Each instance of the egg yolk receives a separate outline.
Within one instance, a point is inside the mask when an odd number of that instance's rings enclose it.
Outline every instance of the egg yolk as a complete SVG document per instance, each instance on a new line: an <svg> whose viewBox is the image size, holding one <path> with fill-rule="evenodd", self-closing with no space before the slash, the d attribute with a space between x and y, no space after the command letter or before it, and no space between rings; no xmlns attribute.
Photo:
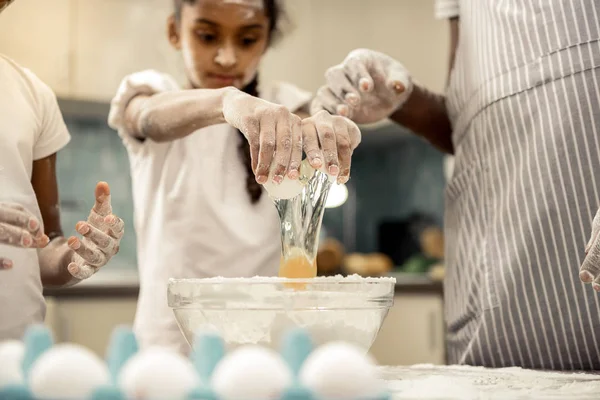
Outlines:
<svg viewBox="0 0 600 400"><path fill-rule="evenodd" d="M304 279L309 278L313 278L317 276L317 269L316 260L310 261L301 251L299 254L295 254L286 258L281 257L279 272L279 276L285 278L299 278ZM298 283L289 283L285 286L297 289L303 289L306 284Z"/></svg>

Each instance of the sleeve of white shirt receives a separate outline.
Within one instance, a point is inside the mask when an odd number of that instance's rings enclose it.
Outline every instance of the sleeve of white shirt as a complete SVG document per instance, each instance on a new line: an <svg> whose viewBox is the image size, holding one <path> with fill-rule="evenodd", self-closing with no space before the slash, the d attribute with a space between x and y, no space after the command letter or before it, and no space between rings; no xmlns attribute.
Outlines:
<svg viewBox="0 0 600 400"><path fill-rule="evenodd" d="M460 13L460 8L459 4L460 0L435 0L435 4L434 13L436 19L448 19L452 18L459 17Z"/></svg>
<svg viewBox="0 0 600 400"><path fill-rule="evenodd" d="M179 90L179 86L171 76L152 70L146 70L126 76L122 81L115 96L112 100L108 120L109 126L118 132L126 147L131 151L136 151L143 147L150 140L140 141L127 132L125 121L125 114L127 106L132 99L139 95L152 95L163 92L170 91Z"/></svg>
<svg viewBox="0 0 600 400"><path fill-rule="evenodd" d="M56 96L50 87L40 80L37 76L27 69L24 69L25 74L30 81L35 92L36 102L36 109L39 120L39 129L36 136L33 151L33 160L38 160L49 156L57 152L66 146L69 142L71 138L58 105Z"/></svg>

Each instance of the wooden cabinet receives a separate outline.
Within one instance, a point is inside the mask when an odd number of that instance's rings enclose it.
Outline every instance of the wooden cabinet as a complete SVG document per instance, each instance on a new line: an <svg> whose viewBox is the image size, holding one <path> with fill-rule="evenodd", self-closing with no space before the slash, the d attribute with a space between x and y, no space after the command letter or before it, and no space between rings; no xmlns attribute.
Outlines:
<svg viewBox="0 0 600 400"><path fill-rule="evenodd" d="M288 0L284 3L295 28L283 40L280 44L269 51L262 64L263 80L273 81L282 80L293 82L307 90L316 91L324 82L324 74L326 69L343 61L349 52L357 48L367 48L383 52L402 62L411 72L415 78L435 91L442 91L446 81L448 66L448 22L434 19L433 0L375 0L367 2L363 0Z"/></svg>
<svg viewBox="0 0 600 400"><path fill-rule="evenodd" d="M119 325L133 325L137 301L136 297L130 297L76 298L57 298L47 297L48 310L46 317L46 323L52 331L56 342L71 342L87 347L98 355L104 357L114 328Z"/></svg>
<svg viewBox="0 0 600 400"><path fill-rule="evenodd" d="M261 65L262 80L273 81L287 81L292 82L306 90L315 91L323 84L325 71L330 67L341 62L352 49L359 47L367 47L371 43L369 34L370 30L363 19L364 11L369 6L362 0L306 0L300 1L288 0L284 3L291 20L293 28L283 39L280 44L269 50Z"/></svg>
<svg viewBox="0 0 600 400"><path fill-rule="evenodd" d="M161 0L73 0L77 15L72 27L74 34L73 47L75 68L72 75L73 85L71 94L73 98L99 100L109 100L114 96L121 81L126 75L146 69L154 69L174 75L180 79L183 75L179 53L167 41L167 19L173 10L173 2Z"/></svg>
<svg viewBox="0 0 600 400"><path fill-rule="evenodd" d="M424 363L441 365L445 364L445 349L442 298L440 294L407 294L395 296L395 301L371 350L372 354L381 365L410 365ZM112 296L108 295L104 297L73 297L67 296L47 297L47 307L46 324L53 330L56 342L73 342L89 348L100 356L104 356L113 329L118 325L133 325L137 301L136 296Z"/></svg>
<svg viewBox="0 0 600 400"><path fill-rule="evenodd" d="M128 74L145 69L156 69L173 75L180 80L184 76L179 53L169 45L166 36L166 19L172 11L173 2L161 0L18 0L0 15L0 51L23 66L29 68L45 82L61 97L108 102L113 97L122 79Z"/></svg>
<svg viewBox="0 0 600 400"><path fill-rule="evenodd" d="M284 3L290 22L284 26L284 36L269 49L261 61L260 76L261 85L267 85L272 82L283 81L292 82L304 90L316 90L314 82L321 81L323 76L323 70L319 70L317 59L308 49L314 49L320 39L314 28L315 24L312 20L312 16L316 13L314 1L310 0L296 1L285 1Z"/></svg>
<svg viewBox="0 0 600 400"><path fill-rule="evenodd" d="M62 97L102 101L108 101L113 97L122 78L132 72L152 68L174 75L178 81L185 82L181 55L167 43L166 20L172 12L173 2L168 0L18 0L0 15L0 51L33 71ZM434 90L442 90L446 79L449 41L447 23L433 19L433 0L300 0L285 0L284 4L291 23L284 39L268 52L261 65L261 83L267 84L277 81L289 81L307 90L314 91L323 84L326 69L341 62L350 51L356 48L365 47L385 52L404 63L417 79Z"/></svg>
<svg viewBox="0 0 600 400"><path fill-rule="evenodd" d="M378 4L368 9L368 25L371 37L370 48L383 52L400 61L411 73L414 79L425 85L431 90L440 92L444 90L447 79L449 67L449 22L434 19L434 0L377 0L373 4Z"/></svg>
<svg viewBox="0 0 600 400"><path fill-rule="evenodd" d="M66 96L70 95L71 54L71 40L70 31L71 17L70 0L19 0L10 5L7 9L0 14L0 52L21 65L30 69L41 79L45 82L60 96Z"/></svg>
<svg viewBox="0 0 600 400"><path fill-rule="evenodd" d="M429 363L439 365L445 364L445 346L443 316L443 305L441 295L429 294L409 294L405 295L396 295L394 303L371 350L372 354L381 365L410 365L424 363Z"/></svg>

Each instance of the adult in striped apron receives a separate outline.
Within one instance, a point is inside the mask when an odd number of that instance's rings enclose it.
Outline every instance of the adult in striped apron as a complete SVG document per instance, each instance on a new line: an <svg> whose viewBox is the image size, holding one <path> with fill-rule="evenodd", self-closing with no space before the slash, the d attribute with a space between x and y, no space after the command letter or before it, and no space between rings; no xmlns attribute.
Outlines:
<svg viewBox="0 0 600 400"><path fill-rule="evenodd" d="M445 230L446 250L445 308L449 362L494 367L517 366L532 368L567 370L600 370L600 297L581 280L600 279L600 243L594 234L584 255L600 199L600 181L593 175L600 172L600 1L591 0L437 0L437 17L450 18L456 51L446 96L432 94L410 79L409 73L400 63L383 54L367 50L354 50L343 63L327 71L327 85L320 89L312 110L323 109L347 115L359 123L372 122L387 116L413 130L444 151L455 154L454 172L446 190ZM595 234L600 221L595 219Z"/></svg>

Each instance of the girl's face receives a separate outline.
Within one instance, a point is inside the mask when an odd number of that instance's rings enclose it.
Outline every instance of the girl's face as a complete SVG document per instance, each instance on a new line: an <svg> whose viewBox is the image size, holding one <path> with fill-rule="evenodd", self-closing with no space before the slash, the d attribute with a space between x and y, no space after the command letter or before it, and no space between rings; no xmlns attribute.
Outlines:
<svg viewBox="0 0 600 400"><path fill-rule="evenodd" d="M196 0L193 4L183 3L180 21L176 21L173 17L169 20L169 38L173 46L182 51L187 76L194 88L218 88L233 86L240 89L252 81L256 74L260 60L267 48L269 40L269 21L262 7L262 2L252 1Z"/></svg>

